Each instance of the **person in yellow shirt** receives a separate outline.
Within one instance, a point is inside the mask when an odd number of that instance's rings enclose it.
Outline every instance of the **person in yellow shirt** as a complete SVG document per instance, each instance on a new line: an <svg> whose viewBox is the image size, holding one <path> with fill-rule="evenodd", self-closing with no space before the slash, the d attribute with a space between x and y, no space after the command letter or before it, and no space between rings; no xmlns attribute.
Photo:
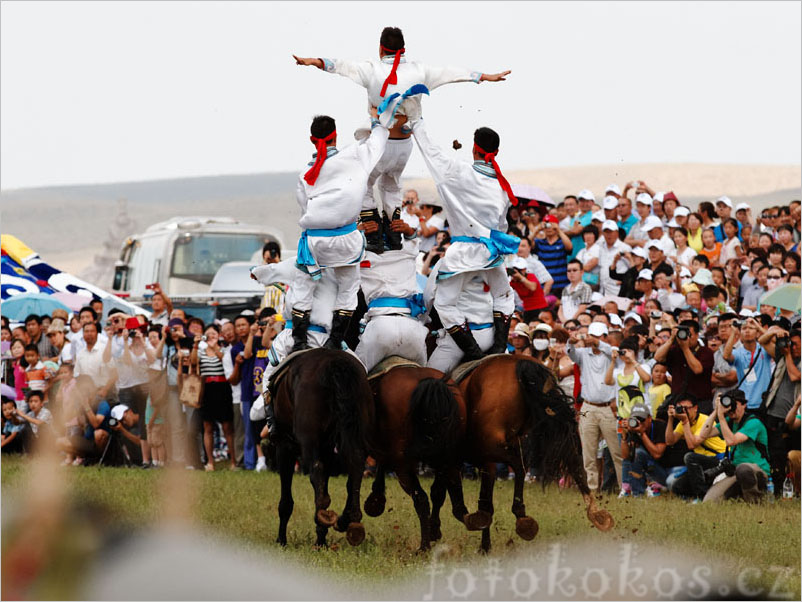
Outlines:
<svg viewBox="0 0 802 602"><path fill-rule="evenodd" d="M676 402L668 407L668 418L665 437L666 445L673 445L683 439L690 451L683 457L687 472L669 484L672 493L691 497L702 498L711 484L705 475L705 471L716 467L725 454L726 444L720 436L704 438L699 435L709 417L698 411L698 401L691 395L678 395Z"/></svg>
<svg viewBox="0 0 802 602"><path fill-rule="evenodd" d="M656 418L657 410L662 404L667 396L671 394L671 387L667 380L667 367L665 363L661 362L656 362L652 368L651 375L651 382L647 389L647 395L653 418Z"/></svg>

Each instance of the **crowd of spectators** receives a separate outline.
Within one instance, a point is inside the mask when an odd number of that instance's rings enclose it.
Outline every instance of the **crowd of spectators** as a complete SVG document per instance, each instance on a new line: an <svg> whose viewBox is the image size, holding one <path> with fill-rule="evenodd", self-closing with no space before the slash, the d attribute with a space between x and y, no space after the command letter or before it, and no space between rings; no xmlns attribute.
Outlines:
<svg viewBox="0 0 802 602"><path fill-rule="evenodd" d="M623 495L658 495L667 490L692 499L741 496L752 501L774 484L776 496L794 480L799 492L800 314L760 302L764 295L785 283L800 283L800 201L765 209L756 217L747 203L734 204L725 196L689 208L672 192L655 192L643 181L607 186L600 201L587 189L553 206L524 202L508 211L508 232L521 238L518 253L507 262L517 309L511 323L508 353L530 356L555 372L559 385L575 404L589 486ZM268 350L281 325L282 287L268 290L260 309L208 324L180 309L156 285L150 320L113 311L103 320L102 302L96 300L72 315L58 309L48 316L30 315L20 325L3 320L3 453L29 451L39 439L48 439L62 452L64 464L104 463L159 467L168 462L213 471L216 461L226 460L232 468L267 469L261 441L267 429L250 419L250 408L259 395ZM412 189L405 193L403 211L420 219L419 274L426 277L450 245L447 218L434 198L423 202ZM201 407L180 403L182 380L196 371L204 382ZM273 244L263 252L265 262L280 261L280 250Z"/></svg>

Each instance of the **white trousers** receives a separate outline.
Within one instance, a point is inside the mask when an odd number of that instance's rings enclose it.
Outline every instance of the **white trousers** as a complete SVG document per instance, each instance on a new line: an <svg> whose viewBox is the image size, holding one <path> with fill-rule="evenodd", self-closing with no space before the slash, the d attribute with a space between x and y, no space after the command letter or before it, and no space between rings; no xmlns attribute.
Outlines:
<svg viewBox="0 0 802 602"><path fill-rule="evenodd" d="M357 297L360 285L359 263L352 265L326 268L322 270L330 270L336 281L338 290L333 311L342 310L352 311L356 309L358 301ZM316 283L308 274L301 272L296 277L293 283L295 290L295 299L292 308L301 311L311 310Z"/></svg>
<svg viewBox="0 0 802 602"><path fill-rule="evenodd" d="M467 283L477 272L462 272L443 280L438 281L434 299L434 306L445 329L466 323L466 317L458 306L459 296ZM493 300L493 310L508 315L512 314L514 310L514 295L509 283L509 279L506 273L505 267L503 265L481 271L489 287Z"/></svg>
<svg viewBox="0 0 802 602"><path fill-rule="evenodd" d="M448 333L444 333L446 334L437 340L437 346L430 357L427 366L440 371L444 373L448 373L458 366L462 359L463 353ZM492 346L494 338L494 328L486 328L486 329L471 331L477 343L482 351L486 351Z"/></svg>
<svg viewBox="0 0 802 602"><path fill-rule="evenodd" d="M378 208L374 195L374 185L378 185L384 212L389 218L397 207L401 206L402 197L401 190L401 175L410 157L413 146L412 138L397 140L388 140L383 155L369 176L368 183L362 206L362 210Z"/></svg>
<svg viewBox="0 0 802 602"><path fill-rule="evenodd" d="M356 354L369 371L385 358L394 354L424 366L427 360L425 339L428 331L426 327L417 320L404 316L381 315L371 318L360 337L360 341L356 349Z"/></svg>

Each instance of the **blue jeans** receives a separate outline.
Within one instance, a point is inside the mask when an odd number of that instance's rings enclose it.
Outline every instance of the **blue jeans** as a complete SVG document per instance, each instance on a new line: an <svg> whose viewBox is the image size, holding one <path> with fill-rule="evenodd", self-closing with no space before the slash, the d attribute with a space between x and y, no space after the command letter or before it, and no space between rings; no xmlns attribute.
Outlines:
<svg viewBox="0 0 802 602"><path fill-rule="evenodd" d="M636 496L643 495L645 490L647 473L655 481L662 485L666 485L666 480L669 472L655 460L644 447L638 446L635 451L634 458L631 462L629 470L624 473L624 480L630 484L632 495ZM641 475L638 477L633 474Z"/></svg>
<svg viewBox="0 0 802 602"><path fill-rule="evenodd" d="M256 446L258 442L254 436L253 430L251 426L250 412L253 400L247 401L243 399L241 406L244 435L244 468L247 470L252 470L255 468L257 459Z"/></svg>

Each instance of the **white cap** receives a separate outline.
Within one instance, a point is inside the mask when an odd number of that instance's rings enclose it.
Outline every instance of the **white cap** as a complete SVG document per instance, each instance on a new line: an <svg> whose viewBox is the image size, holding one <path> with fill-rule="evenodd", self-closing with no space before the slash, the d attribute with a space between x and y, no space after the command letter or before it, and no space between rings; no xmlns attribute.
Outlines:
<svg viewBox="0 0 802 602"><path fill-rule="evenodd" d="M636 198L636 203L641 203L652 207L653 200L651 196L647 193L639 193Z"/></svg>
<svg viewBox="0 0 802 602"><path fill-rule="evenodd" d="M640 257L644 259L648 259L648 252L642 247L634 247L632 251L632 254L636 256Z"/></svg>
<svg viewBox="0 0 802 602"><path fill-rule="evenodd" d="M637 313L633 312L629 312L624 315L623 321L625 322L630 319L631 319L635 321L639 324L643 323L641 318Z"/></svg>
<svg viewBox="0 0 802 602"><path fill-rule="evenodd" d="M751 209L750 205L747 203L742 202L742 203L737 204L735 208L736 212L742 210L747 210Z"/></svg>
<svg viewBox="0 0 802 602"><path fill-rule="evenodd" d="M610 196L605 196L603 203L603 209L608 210L617 209L618 201L616 197Z"/></svg>
<svg viewBox="0 0 802 602"><path fill-rule="evenodd" d="M603 295L601 293L597 292L593 292L591 296L591 302L596 302L602 299Z"/></svg>
<svg viewBox="0 0 802 602"><path fill-rule="evenodd" d="M526 270L528 266L526 260L519 256L515 256L509 263L509 267L514 268L522 269Z"/></svg>
<svg viewBox="0 0 802 602"><path fill-rule="evenodd" d="M590 191L586 189L582 189L578 194L577 197L578 201L580 199L592 200L591 201L595 202L595 198L594 194Z"/></svg>
<svg viewBox="0 0 802 602"><path fill-rule="evenodd" d="M653 215L649 215L644 221L642 228L643 231L648 232L655 228L663 229L663 224L660 218Z"/></svg>
<svg viewBox="0 0 802 602"><path fill-rule="evenodd" d="M733 204L731 200L726 196L722 196L717 198L715 202L716 204L721 203L725 204L727 206L732 209L733 208Z"/></svg>
<svg viewBox="0 0 802 602"><path fill-rule="evenodd" d="M653 274L652 270L648 269L642 269L638 274L638 278L636 279L643 279L651 281L653 280Z"/></svg>
<svg viewBox="0 0 802 602"><path fill-rule="evenodd" d="M680 270L680 277L683 278L690 278L692 275L689 269L688 268L683 266Z"/></svg>
<svg viewBox="0 0 802 602"><path fill-rule="evenodd" d="M677 223L675 218L673 218L668 222L667 227L672 228L679 228L680 226L681 225Z"/></svg>
<svg viewBox="0 0 802 602"><path fill-rule="evenodd" d="M602 226L602 231L607 230L618 231L618 226L616 222L612 220L605 220Z"/></svg>
<svg viewBox="0 0 802 602"><path fill-rule="evenodd" d="M651 240L643 246L648 251L652 249L656 249L662 251L660 252L665 252L661 246L658 241L654 240Z"/></svg>
<svg viewBox="0 0 802 602"><path fill-rule="evenodd" d="M739 314L740 316L745 317L752 317L759 314L757 314L751 310L747 309L742 309Z"/></svg>
<svg viewBox="0 0 802 602"><path fill-rule="evenodd" d="M130 408L124 404L118 404L111 409L111 417L118 421L122 420L124 413Z"/></svg>
<svg viewBox="0 0 802 602"><path fill-rule="evenodd" d="M539 323L532 331L532 333L539 332L544 332L551 333L552 331L552 327L545 323Z"/></svg>
<svg viewBox="0 0 802 602"><path fill-rule="evenodd" d="M665 192L658 192L654 195L653 200L662 203L664 198Z"/></svg>
<svg viewBox="0 0 802 602"><path fill-rule="evenodd" d="M622 326L624 325L619 315L617 314L608 314L608 318L611 324L611 325L618 326Z"/></svg>
<svg viewBox="0 0 802 602"><path fill-rule="evenodd" d="M433 199L429 200L419 200L419 206L428 206L444 208L443 207L442 203L438 197L434 197Z"/></svg>
<svg viewBox="0 0 802 602"><path fill-rule="evenodd" d="M599 322L592 322L588 328L588 334L590 335L599 337L608 334L608 330L607 326L603 323Z"/></svg>
<svg viewBox="0 0 802 602"><path fill-rule="evenodd" d="M674 217L686 217L690 214L690 210L688 207L682 206L678 206L674 211Z"/></svg>
<svg viewBox="0 0 802 602"><path fill-rule="evenodd" d="M692 280L693 283L705 286L713 284L712 276L712 272L705 268L700 268L693 277Z"/></svg>
<svg viewBox="0 0 802 602"><path fill-rule="evenodd" d="M613 183L614 184L609 184L605 189L605 194L609 192L612 192L620 196L621 195L621 191L619 187L615 184Z"/></svg>
<svg viewBox="0 0 802 602"><path fill-rule="evenodd" d="M606 216L605 216L603 211L601 210L592 214L592 218L591 221L600 221L604 222L606 220Z"/></svg>

